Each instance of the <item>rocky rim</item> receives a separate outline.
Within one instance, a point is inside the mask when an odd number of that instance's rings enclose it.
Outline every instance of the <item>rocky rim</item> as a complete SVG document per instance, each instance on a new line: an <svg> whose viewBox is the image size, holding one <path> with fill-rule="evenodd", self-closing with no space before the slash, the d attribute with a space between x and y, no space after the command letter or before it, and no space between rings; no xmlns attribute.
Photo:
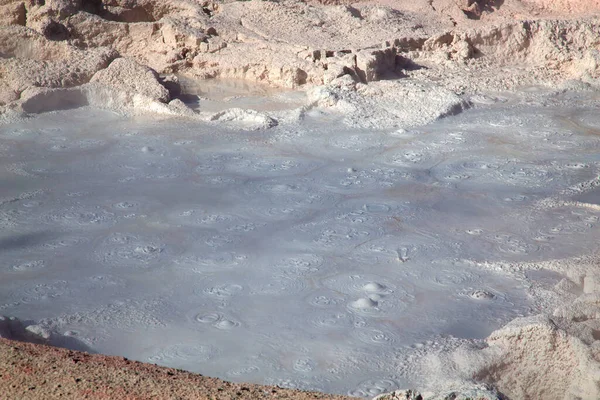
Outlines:
<svg viewBox="0 0 600 400"><path fill-rule="evenodd" d="M430 82L461 95L489 90L509 90L526 85L555 85L559 82L574 80L580 85L594 85L599 73L600 26L596 17L600 4L593 0L417 0L409 2L398 0L379 0L351 4L345 1L306 2L294 0L274 1L148 0L0 0L0 114L4 119L71 106L86 105L156 111L172 114L190 114L177 96L180 90L177 75L200 79L217 78L236 78L290 88L304 88L320 85L334 86L343 78L354 83L353 90L371 82L391 78Z"/></svg>

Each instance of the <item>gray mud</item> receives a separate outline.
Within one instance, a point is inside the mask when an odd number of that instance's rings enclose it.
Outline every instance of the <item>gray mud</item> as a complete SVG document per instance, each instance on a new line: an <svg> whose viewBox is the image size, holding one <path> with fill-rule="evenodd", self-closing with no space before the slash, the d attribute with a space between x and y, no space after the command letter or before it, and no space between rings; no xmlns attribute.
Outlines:
<svg viewBox="0 0 600 400"><path fill-rule="evenodd" d="M581 98L577 110L558 106L492 104L412 130L375 131L346 128L332 116L327 121L312 112L300 124L250 132L230 130L206 123L178 119L126 118L107 112L83 109L45 114L34 119L0 128L0 313L40 322L57 333L77 338L95 351L189 370L234 381L249 381L367 397L425 382L417 361L427 354L448 352L465 343L478 344L490 333L516 317L538 312L527 291L532 281L551 284L561 278L554 273L521 273L481 266L498 262L523 263L569 257L591 252L598 244L600 208L582 206L582 202L598 204L597 181L600 168L600 115Z"/></svg>

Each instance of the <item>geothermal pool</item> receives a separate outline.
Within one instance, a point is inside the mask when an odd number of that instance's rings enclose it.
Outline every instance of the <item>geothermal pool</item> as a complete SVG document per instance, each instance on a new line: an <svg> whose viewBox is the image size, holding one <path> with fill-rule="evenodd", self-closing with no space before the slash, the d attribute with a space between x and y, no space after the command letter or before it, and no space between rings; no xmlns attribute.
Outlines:
<svg viewBox="0 0 600 400"><path fill-rule="evenodd" d="M369 131L345 128L337 117L310 111L302 121L260 131L247 131L182 119L127 118L105 111L81 109L46 114L24 122L0 127L0 313L40 323L90 350L185 369L230 380L272 384L366 397L429 381L418 362L428 355L451 350L466 343L475 344L516 316L540 312L527 290L533 285L552 287L562 276L546 270L528 274L502 266L588 254L598 246L600 208L573 201L600 202L594 190L600 169L600 114L582 99L576 108L537 104L517 106L509 102L483 106L414 130Z"/></svg>

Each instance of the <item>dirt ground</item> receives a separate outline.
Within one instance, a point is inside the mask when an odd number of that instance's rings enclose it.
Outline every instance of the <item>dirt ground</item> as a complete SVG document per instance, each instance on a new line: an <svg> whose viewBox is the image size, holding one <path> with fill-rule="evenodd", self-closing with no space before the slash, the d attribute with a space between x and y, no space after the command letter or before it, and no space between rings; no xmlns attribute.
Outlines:
<svg viewBox="0 0 600 400"><path fill-rule="evenodd" d="M6 400L45 399L182 399L342 399L347 397L250 384L236 384L183 371L129 360L125 358L92 354L42 345L9 340L0 338L0 399Z"/></svg>

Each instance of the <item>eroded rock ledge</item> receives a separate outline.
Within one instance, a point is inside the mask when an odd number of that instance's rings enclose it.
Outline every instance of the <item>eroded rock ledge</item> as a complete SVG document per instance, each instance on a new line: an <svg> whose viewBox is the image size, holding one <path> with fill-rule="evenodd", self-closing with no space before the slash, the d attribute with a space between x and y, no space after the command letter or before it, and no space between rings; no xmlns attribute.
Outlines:
<svg viewBox="0 0 600 400"><path fill-rule="evenodd" d="M297 0L265 1L167 0L0 0L0 115L5 119L23 114L84 105L175 114L191 114L181 102L169 103L178 96L176 73L197 79L220 78L242 79L290 88L303 88L326 85L334 92L340 78L347 77L357 84L356 95L372 95L360 85L380 80L379 86L400 85L405 92L414 86L401 83L410 80L441 87L459 95L487 90L509 90L521 85L550 84L571 78L595 85L599 74L600 23L595 13L600 12L600 4L592 0L558 0L549 2L534 0L489 1L443 0L406 2L398 0L379 0L353 4L342 2L309 3ZM448 106L444 104L436 117L446 115ZM136 65L149 69L143 72Z"/></svg>

